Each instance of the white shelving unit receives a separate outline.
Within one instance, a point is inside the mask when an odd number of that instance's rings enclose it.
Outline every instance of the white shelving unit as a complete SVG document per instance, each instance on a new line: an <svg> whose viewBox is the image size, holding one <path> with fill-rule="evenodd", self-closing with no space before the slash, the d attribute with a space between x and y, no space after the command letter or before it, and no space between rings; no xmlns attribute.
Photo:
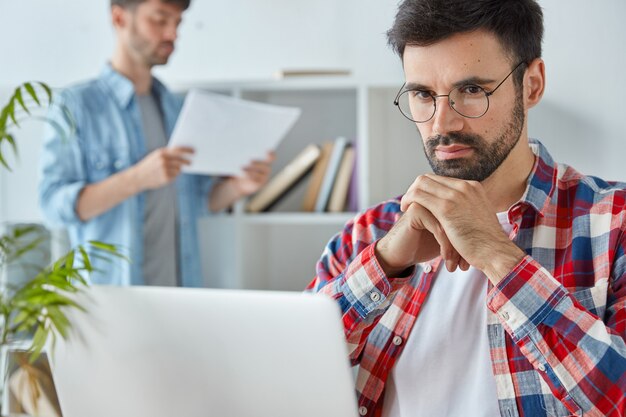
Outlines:
<svg viewBox="0 0 626 417"><path fill-rule="evenodd" d="M358 202L360 210L386 199L402 194L417 175L429 169L421 147L421 140L414 125L404 118L392 104L399 85L372 85L358 82L348 78L330 78L237 83L194 83L194 87L267 103L300 107L303 111L300 119L278 147L273 172L277 172L309 143L321 143L343 136L354 142L357 148ZM206 285L213 287L301 291L315 274L315 265L326 243L356 213L302 213L300 207L308 182L308 177L276 204L269 213L251 214L244 212L244 203L237 204L232 213L213 216L200 220L200 230ZM184 91L192 86L177 86L178 91Z"/></svg>

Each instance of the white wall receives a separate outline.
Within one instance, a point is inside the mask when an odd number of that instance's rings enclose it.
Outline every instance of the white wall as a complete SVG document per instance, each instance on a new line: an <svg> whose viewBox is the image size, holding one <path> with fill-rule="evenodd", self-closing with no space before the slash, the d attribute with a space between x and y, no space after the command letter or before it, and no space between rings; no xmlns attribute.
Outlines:
<svg viewBox="0 0 626 417"><path fill-rule="evenodd" d="M169 66L157 72L168 82L185 82L232 79L267 79L276 69L311 67L351 68L356 79L367 82L401 82L400 63L386 47L384 34L392 22L396 5L394 0L195 0L181 28L179 47ZM626 26L621 23L626 15L626 0L603 0L595 3L584 0L540 0L545 12L546 34L544 46L548 83L544 100L530 115L530 134L543 140L550 148L556 159L567 162L583 171L611 179L626 179L623 160L626 153L626 78L623 73L626 66ZM10 88L25 79L42 79L58 87L95 75L112 50L113 36L109 27L108 0L0 0L0 99L6 98ZM36 205L36 164L39 145L39 127L34 125L18 135L22 158L21 164L9 175L0 170L0 220L36 220L40 218Z"/></svg>
<svg viewBox="0 0 626 417"><path fill-rule="evenodd" d="M271 77L274 71L285 68L350 68L360 77L384 77L400 74L395 61L385 46L384 32L392 20L395 7L395 0L272 0L266 1L244 0L195 0L184 16L184 22L180 29L177 50L168 67L157 71L165 80L176 82L239 79L265 79ZM44 79L54 85L60 86L93 76L110 54L113 42L113 33L109 23L108 0L0 0L0 35L4 41L0 45L0 59L13 58L15 64L10 66L3 65L0 85L12 85L25 79ZM353 48L355 39L361 39L360 44Z"/></svg>
<svg viewBox="0 0 626 417"><path fill-rule="evenodd" d="M540 104L529 116L529 128L531 136L540 137L557 160L566 162L581 171L608 179L626 181L626 75L626 27L623 23L626 16L626 0L605 0L594 2L586 0L545 0L540 2L544 8L546 32L544 46L544 58L546 62L547 88L544 98Z"/></svg>

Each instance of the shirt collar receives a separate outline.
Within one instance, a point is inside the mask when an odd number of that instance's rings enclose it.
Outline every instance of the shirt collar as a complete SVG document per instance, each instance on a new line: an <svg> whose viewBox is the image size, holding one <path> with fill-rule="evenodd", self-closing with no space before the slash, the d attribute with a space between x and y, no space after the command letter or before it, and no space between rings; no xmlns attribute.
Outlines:
<svg viewBox="0 0 626 417"><path fill-rule="evenodd" d="M526 191L520 201L521 205L526 205L532 207L539 215L543 217L545 209L549 204L556 189L557 177L557 167L554 161L544 145L536 139L529 139L529 145L531 149L536 156L535 163L528 179Z"/></svg>
<svg viewBox="0 0 626 417"><path fill-rule="evenodd" d="M112 68L108 62L104 66L100 74L100 79L111 91L115 99L122 108L127 108L135 94L134 86L130 80ZM152 77L152 91L159 100L162 97L165 90L165 86L160 81L154 77Z"/></svg>

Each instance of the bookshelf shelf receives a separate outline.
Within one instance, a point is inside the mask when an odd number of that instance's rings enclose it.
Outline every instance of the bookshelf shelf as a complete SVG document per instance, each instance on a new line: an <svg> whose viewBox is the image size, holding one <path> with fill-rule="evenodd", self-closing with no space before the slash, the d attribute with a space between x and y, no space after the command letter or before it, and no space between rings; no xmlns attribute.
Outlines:
<svg viewBox="0 0 626 417"><path fill-rule="evenodd" d="M192 85L177 86L180 91L193 87L272 104L301 107L302 115L277 149L273 172L277 173L298 155L308 144L319 144L345 136L356 148L357 201L358 210L362 210L383 200L402 194L418 174L429 170L421 146L421 141L414 126L408 123L392 104L399 85L363 83L349 77L323 77L311 79L265 80L249 82L196 83ZM302 290L315 274L315 265L325 245L332 236L341 230L346 221L354 217L355 212L325 213L301 212L302 203L310 178L309 174L266 212L252 214L245 211L246 202L237 203L232 213L211 216L200 221L199 228L203 251L203 265L206 285L211 287L277 290Z"/></svg>

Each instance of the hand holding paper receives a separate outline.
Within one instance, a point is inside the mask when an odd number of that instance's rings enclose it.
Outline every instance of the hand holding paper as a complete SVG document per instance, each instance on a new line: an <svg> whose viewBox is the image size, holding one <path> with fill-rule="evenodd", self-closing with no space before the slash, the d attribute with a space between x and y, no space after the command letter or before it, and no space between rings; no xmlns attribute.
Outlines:
<svg viewBox="0 0 626 417"><path fill-rule="evenodd" d="M271 165L275 158L274 152L269 152L264 160L254 160L243 169L243 175L232 177L235 182L235 186L240 195L247 196L257 192L260 188L266 184L269 179L272 169Z"/></svg>
<svg viewBox="0 0 626 417"><path fill-rule="evenodd" d="M228 175L241 176L243 168L255 160L262 161L267 160L267 152L275 149L281 140L295 123L301 112L299 108L284 107L242 100L217 94L192 89L187 96L168 146L188 146L195 150L191 164L183 167L183 172L217 175Z"/></svg>

